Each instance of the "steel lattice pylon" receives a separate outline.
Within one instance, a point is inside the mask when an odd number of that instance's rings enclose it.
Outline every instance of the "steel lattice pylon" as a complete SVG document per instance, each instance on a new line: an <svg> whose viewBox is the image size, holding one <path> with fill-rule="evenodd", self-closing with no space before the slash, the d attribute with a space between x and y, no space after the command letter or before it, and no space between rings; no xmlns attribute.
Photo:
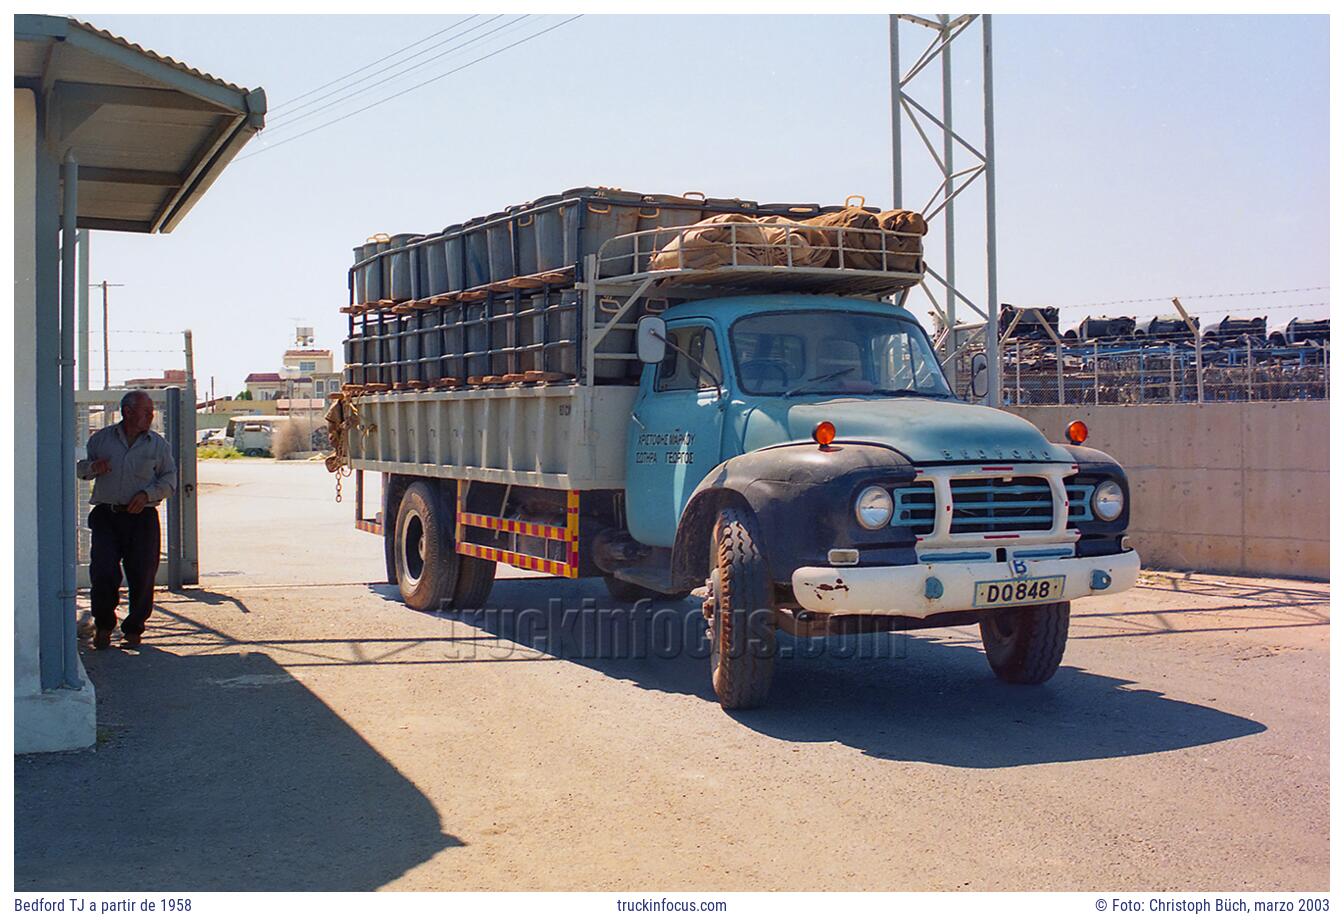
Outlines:
<svg viewBox="0 0 1344 920"><path fill-rule="evenodd" d="M925 202L917 202L929 223L942 219L945 243L941 273L926 263L926 272L943 295L939 299L926 281L919 286L934 308L939 326L934 339L952 384L957 385L956 357L972 342L983 342L988 364L986 387L990 404L998 406L1001 396L998 348L994 146L991 15L942 14L932 18L911 14L890 15L891 86L894 200L897 207L904 207L902 164L903 135L911 131L933 159L942 178ZM952 43L979 22L982 41L983 67L982 110L985 138L981 149L953 130ZM985 248L986 289L980 298L971 298L957 286L955 198L981 178L985 189ZM910 83L937 59L941 68L941 114L937 115L910 93ZM907 71L901 72L899 24L903 21L931 31L934 36ZM968 323L957 323L958 301L979 317ZM954 168L958 149L970 154L972 165L959 169Z"/></svg>

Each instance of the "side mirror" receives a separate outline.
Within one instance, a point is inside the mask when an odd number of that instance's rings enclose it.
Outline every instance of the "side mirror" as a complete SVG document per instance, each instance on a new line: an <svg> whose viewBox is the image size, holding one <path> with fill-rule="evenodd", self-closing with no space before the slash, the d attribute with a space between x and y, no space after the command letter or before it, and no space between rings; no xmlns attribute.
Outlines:
<svg viewBox="0 0 1344 920"><path fill-rule="evenodd" d="M979 353L972 356L971 367L971 393L977 400L984 398L988 390L988 363L987 356L983 353Z"/></svg>
<svg viewBox="0 0 1344 920"><path fill-rule="evenodd" d="M661 316L644 316L638 321L636 334L637 354L640 361L646 364L658 364L664 360L666 353L666 323Z"/></svg>

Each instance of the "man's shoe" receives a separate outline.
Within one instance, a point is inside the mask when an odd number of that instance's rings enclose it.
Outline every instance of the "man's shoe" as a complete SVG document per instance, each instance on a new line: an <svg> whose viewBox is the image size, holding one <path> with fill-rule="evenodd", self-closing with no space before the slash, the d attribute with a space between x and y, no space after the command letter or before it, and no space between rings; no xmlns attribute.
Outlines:
<svg viewBox="0 0 1344 920"><path fill-rule="evenodd" d="M93 641L93 647L96 649L106 649L110 647L111 641L111 629L97 629Z"/></svg>
<svg viewBox="0 0 1344 920"><path fill-rule="evenodd" d="M124 639L123 643L124 647L134 649L140 647L142 635L138 634L124 634Z"/></svg>

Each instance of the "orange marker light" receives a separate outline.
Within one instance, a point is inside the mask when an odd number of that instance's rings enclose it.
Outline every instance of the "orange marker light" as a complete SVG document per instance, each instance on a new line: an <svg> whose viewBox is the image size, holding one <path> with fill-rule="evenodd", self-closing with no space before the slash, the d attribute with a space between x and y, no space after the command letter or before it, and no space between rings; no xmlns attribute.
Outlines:
<svg viewBox="0 0 1344 920"><path fill-rule="evenodd" d="M820 446L825 447L830 445L833 441L835 437L836 431L834 424L829 421L822 421L817 424L814 429L812 434L813 438Z"/></svg>
<svg viewBox="0 0 1344 920"><path fill-rule="evenodd" d="M1070 422L1066 429L1066 435L1070 443L1076 445L1080 445L1085 442L1088 436L1088 429L1084 422L1080 420L1075 420Z"/></svg>

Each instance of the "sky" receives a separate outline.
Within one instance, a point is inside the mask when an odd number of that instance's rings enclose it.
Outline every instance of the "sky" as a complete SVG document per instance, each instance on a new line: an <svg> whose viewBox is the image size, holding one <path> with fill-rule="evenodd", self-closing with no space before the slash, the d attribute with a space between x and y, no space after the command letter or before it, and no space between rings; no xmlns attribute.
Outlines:
<svg viewBox="0 0 1344 920"><path fill-rule="evenodd" d="M695 189L715 197L836 204L855 193L884 208L892 204L888 22L884 15L586 16L450 74L478 57L563 22L564 16L503 17L483 25L457 16L91 16L93 24L234 83L267 90L269 121L175 231L162 237L95 231L91 244L91 280L123 284L109 291L113 381L181 365L179 330L192 328L200 392L236 393L249 371L274 371L298 324L315 326L318 345L340 354L351 249L373 233L426 232L568 188L598 184L667 195ZM999 301L1063 307L1061 316L1167 314L1173 294L1210 322L1228 313L1284 319L1328 314L1328 19L1324 16L993 16ZM985 302L984 188L974 184L955 200L958 284L971 301ZM954 43L954 127L977 147L984 140L978 24ZM920 207L938 181L916 133L905 131L903 207ZM940 103L937 65L923 71L909 89L930 110ZM912 63L931 33L902 25L901 61ZM454 25L459 31L430 39L315 94L309 91ZM926 246L930 267L944 265L942 221L934 220ZM458 51L451 40L472 26L499 32ZM94 378L101 376L99 297L93 293ZM394 79L317 113L348 92L390 77ZM452 52L400 77L397 73L444 51ZM408 56L446 38L451 41L419 57Z"/></svg>

